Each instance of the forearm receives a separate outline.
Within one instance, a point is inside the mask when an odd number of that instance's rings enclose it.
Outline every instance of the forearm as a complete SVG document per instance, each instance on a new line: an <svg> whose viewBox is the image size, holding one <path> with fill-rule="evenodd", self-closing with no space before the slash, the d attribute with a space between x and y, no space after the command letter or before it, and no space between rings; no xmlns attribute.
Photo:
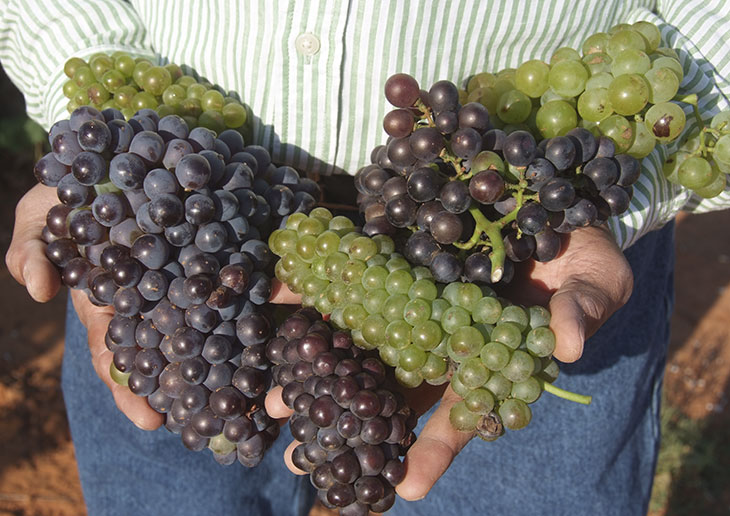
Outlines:
<svg viewBox="0 0 730 516"><path fill-rule="evenodd" d="M110 0L66 0L62 2L52 2L37 0L5 0L2 5L2 15L0 19L0 59L7 74L24 95L29 116L47 129L65 114L65 103L62 88L67 78L63 71L65 61L72 56L87 57L94 53L124 50L132 54L154 56L143 25L133 8L126 2Z"/></svg>

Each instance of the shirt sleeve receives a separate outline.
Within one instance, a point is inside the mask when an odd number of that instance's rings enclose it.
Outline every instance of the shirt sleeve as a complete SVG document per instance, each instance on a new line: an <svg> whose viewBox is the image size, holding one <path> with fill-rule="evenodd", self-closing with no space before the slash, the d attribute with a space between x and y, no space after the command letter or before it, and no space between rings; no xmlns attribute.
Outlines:
<svg viewBox="0 0 730 516"><path fill-rule="evenodd" d="M730 108L730 103L730 4L722 0L659 0L654 12L641 7L632 12L627 23L643 20L656 24L662 32L662 44L678 51L684 72L684 78L680 86L679 94L696 93L699 99L699 110L704 123L709 125L710 119L719 112ZM667 181L662 170L665 160L679 148L679 141L668 145L657 145L654 151L641 161L642 171L640 179L634 186L634 196L629 209L623 216L609 219L609 224L621 248L627 248L648 232L663 226L682 210L699 213L730 207L730 186L717 197L710 199L701 199L689 190ZM691 106L683 104L687 118L686 131L697 131L698 126Z"/></svg>
<svg viewBox="0 0 730 516"><path fill-rule="evenodd" d="M119 50L135 55L147 56L154 59L155 55L148 40L146 30L134 9L126 2L114 0L67 0L59 1L37 0L0 0L0 60L7 74L24 95L28 115L47 130L55 121L67 116L66 107L67 100L63 94L63 85L67 78L63 70L65 62L72 57L86 58L97 52L110 53Z"/></svg>

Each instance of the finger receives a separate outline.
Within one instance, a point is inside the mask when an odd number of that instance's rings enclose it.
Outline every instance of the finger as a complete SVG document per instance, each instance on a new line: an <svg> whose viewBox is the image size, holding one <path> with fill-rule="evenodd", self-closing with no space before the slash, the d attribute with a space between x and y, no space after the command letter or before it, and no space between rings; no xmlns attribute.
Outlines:
<svg viewBox="0 0 730 516"><path fill-rule="evenodd" d="M282 283L277 278L272 279L270 302L278 304L301 304L301 296L290 291L286 284Z"/></svg>
<svg viewBox="0 0 730 516"><path fill-rule="evenodd" d="M113 354L106 346L104 339L109 322L113 316L113 307L96 307L90 303L83 292L75 290L71 293L73 303L81 321L87 327L88 342L92 363L96 373L111 391L118 409L128 417L132 423L144 430L153 430L159 427L164 421L164 416L158 413L151 408L144 397L137 396L126 387L118 384L112 380L110 373L110 367L113 360Z"/></svg>
<svg viewBox="0 0 730 516"><path fill-rule="evenodd" d="M281 386L276 386L269 391L265 399L265 407L268 415L276 419L288 418L293 414L293 410L289 409L284 403L281 395L283 390Z"/></svg>
<svg viewBox="0 0 730 516"><path fill-rule="evenodd" d="M33 299L40 302L48 301L56 294L60 286L60 277L54 266L45 256L46 245L41 239L42 230L45 224L45 217L47 212L57 201L55 189L36 184L19 202L16 208L14 226L12 239L6 255L6 262L9 271L16 281L24 285Z"/></svg>
<svg viewBox="0 0 730 516"><path fill-rule="evenodd" d="M307 474L306 472L301 470L294 465L292 461L292 455L293 451L300 443L295 440L290 443L286 449L284 453L284 460L287 467L291 472L298 475L302 475Z"/></svg>
<svg viewBox="0 0 730 516"><path fill-rule="evenodd" d="M398 495L405 499L410 501L422 499L449 467L454 458L472 438L473 434L454 430L449 420L449 413L452 406L461 399L450 387L445 392L440 404L429 419L420 435L406 455L406 475L404 479L396 488Z"/></svg>
<svg viewBox="0 0 730 516"><path fill-rule="evenodd" d="M568 290L555 293L549 304L551 314L550 327L557 338L553 356L562 362L574 362L582 356L585 339L585 319L586 315L574 294Z"/></svg>

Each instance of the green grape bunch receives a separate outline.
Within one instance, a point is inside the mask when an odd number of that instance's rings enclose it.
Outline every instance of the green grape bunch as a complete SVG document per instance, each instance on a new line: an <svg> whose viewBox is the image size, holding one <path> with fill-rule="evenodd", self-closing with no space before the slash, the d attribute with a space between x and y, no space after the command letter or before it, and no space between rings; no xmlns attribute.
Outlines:
<svg viewBox="0 0 730 516"><path fill-rule="evenodd" d="M350 331L355 345L366 350L376 350L384 363L395 368L395 377L404 386L415 389L424 381L437 386L449 382L461 399L453 408L450 415L452 426L460 431L475 432L487 441L498 438L504 428L517 431L531 421L531 405L545 390L583 404L589 402L589 398L564 391L551 384L558 376L558 365L551 359L555 346L555 336L549 328L550 313L541 306L521 307L501 298L489 287L463 282L437 283L427 267L412 267L406 259L395 251L395 242L387 235L364 236L350 220L318 206L308 214L296 213L289 216L284 227L272 233L268 241L272 252L280 257L275 267L276 277L302 297L302 304L328 316L333 326Z"/></svg>
<svg viewBox="0 0 730 516"><path fill-rule="evenodd" d="M98 53L91 56L87 61L78 57L71 58L65 63L64 72L68 78L63 87L64 95L69 99L67 107L70 114L81 105L89 105L101 111L110 108L120 110L127 120L143 109L154 109L160 117L174 114L182 117L191 129L200 126L213 130L218 134L227 129L236 129L243 132L250 117L246 107L235 97L204 79L185 74L179 65L172 63L162 66L155 65L149 59L142 57L135 58L124 52L116 52L112 54Z"/></svg>
<svg viewBox="0 0 730 516"><path fill-rule="evenodd" d="M674 49L661 46L661 35L658 28L649 22L640 21L633 24L619 24L609 30L591 35L582 44L581 51L567 47L558 48L548 63L538 59L529 60L512 69L504 69L495 74L479 73L471 78L462 94L463 100L481 102L493 116L492 124L508 133L518 129L528 130L538 139L560 136L577 127L585 127L598 136L608 136L614 141L617 151L640 159L648 155L657 144L675 141L683 131L686 121L685 113L675 100L685 73Z"/></svg>

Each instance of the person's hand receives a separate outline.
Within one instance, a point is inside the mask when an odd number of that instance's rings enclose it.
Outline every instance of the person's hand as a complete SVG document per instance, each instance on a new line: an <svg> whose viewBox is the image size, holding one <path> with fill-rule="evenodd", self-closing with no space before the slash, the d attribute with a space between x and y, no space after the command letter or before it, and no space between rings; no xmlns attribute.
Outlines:
<svg viewBox="0 0 730 516"><path fill-rule="evenodd" d="M628 263L606 228L586 228L575 231L566 237L562 254L551 262L523 264L517 271L515 280L508 294L513 301L531 305L541 304L549 307L552 315L550 326L556 336L555 358L564 362L574 362L582 356L585 339L591 336L611 315L628 301L633 287L633 276ZM409 399L419 400L421 406L415 408L421 414L441 397L441 402L406 455L407 473L402 483L396 487L397 493L406 500L417 500L423 498L447 469L455 457L474 435L452 429L449 420L449 410L460 399L450 387L437 389L426 386ZM288 417L291 412L281 401L280 390L275 390L267 397L266 405L272 417ZM301 474L292 464L290 456L296 442L287 449L285 460L291 470Z"/></svg>

